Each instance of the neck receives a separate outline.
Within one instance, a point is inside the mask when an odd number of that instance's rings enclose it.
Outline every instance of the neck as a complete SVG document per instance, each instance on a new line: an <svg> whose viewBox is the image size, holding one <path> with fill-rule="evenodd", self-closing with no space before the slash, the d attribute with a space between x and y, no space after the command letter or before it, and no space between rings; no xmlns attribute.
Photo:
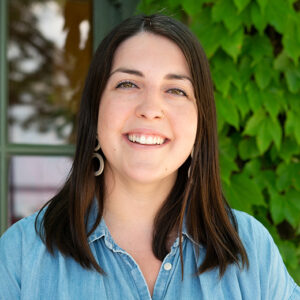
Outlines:
<svg viewBox="0 0 300 300"><path fill-rule="evenodd" d="M108 226L122 226L122 228L138 228L143 229L147 228L152 231L154 219L157 213L168 196L175 182L177 174L173 174L163 179L156 182L146 183L141 183L132 181L127 178L122 178L117 175L113 176L109 168L107 168L105 174L105 187L106 189L104 203L104 211L103 216Z"/></svg>

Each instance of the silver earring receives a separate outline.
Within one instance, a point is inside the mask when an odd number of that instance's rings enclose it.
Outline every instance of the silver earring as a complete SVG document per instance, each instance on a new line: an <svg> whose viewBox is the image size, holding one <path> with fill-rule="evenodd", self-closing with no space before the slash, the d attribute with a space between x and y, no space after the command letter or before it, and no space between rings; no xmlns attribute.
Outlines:
<svg viewBox="0 0 300 300"><path fill-rule="evenodd" d="M94 150L95 152L94 152L92 157L98 159L99 163L99 169L96 171L94 173L95 176L98 176L102 174L104 169L104 161L102 156L98 153L96 152L99 151L100 149L100 144L98 139L96 137L97 144Z"/></svg>
<svg viewBox="0 0 300 300"><path fill-rule="evenodd" d="M190 178L191 166L190 164L188 171L188 178ZM194 146L193 148L190 155L191 155L191 158L193 158Z"/></svg>
<svg viewBox="0 0 300 300"><path fill-rule="evenodd" d="M96 153L99 149L100 151L100 144L98 139L96 136L96 140L97 144L95 148L94 149L94 150Z"/></svg>

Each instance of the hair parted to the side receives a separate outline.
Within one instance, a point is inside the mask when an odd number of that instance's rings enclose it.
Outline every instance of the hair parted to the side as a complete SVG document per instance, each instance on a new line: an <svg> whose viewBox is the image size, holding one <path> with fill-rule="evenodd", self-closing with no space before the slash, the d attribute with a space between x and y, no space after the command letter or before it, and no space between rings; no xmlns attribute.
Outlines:
<svg viewBox="0 0 300 300"><path fill-rule="evenodd" d="M123 41L143 31L163 36L177 44L182 51L187 61L191 73L198 110L198 125L192 160L188 158L184 164L179 168L176 182L168 197L157 214L154 224L153 243L153 252L158 259L162 260L168 252L167 245L167 240L172 230L177 229L181 235L184 216L186 214L187 230L196 243L200 243L206 247L206 256L198 270L199 274L218 266L221 277L229 264L235 263L242 267L249 265L247 254L239 237L237 226L234 216L222 193L219 171L216 118L213 88L208 62L205 54L197 39L186 26L174 19L163 15L155 14L150 16L140 15L131 17L121 23L106 36L97 49L89 69L83 92L79 114L76 150L72 169L66 182L58 194L53 197L44 208L45 212L40 223L36 222L36 229L45 243L49 251L53 253L55 247L65 255L72 257L85 268L93 268L102 274L103 271L96 261L90 249L87 238L100 222L103 213L104 191L104 176L95 177L92 156L94 150L97 131L98 113L101 96L108 80L115 51ZM95 195L98 201L98 215L92 228L88 233L86 221L90 212L92 203ZM179 238L181 263L183 269L182 242ZM191 165L190 177L186 176Z"/></svg>

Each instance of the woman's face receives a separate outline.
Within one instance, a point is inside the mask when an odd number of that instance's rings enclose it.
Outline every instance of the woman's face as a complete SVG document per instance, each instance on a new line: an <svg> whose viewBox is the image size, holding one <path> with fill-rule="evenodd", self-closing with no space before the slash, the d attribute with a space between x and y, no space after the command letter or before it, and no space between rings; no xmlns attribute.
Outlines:
<svg viewBox="0 0 300 300"><path fill-rule="evenodd" d="M141 183L149 183L166 179L172 179L176 178L178 168L182 165L191 153L195 139L197 127L197 109L191 77L188 65L183 54L178 46L167 38L154 34L142 32L124 41L116 50L109 79L101 98L98 119L98 136L102 150L106 158L106 164L110 166L114 176L123 178Z"/></svg>

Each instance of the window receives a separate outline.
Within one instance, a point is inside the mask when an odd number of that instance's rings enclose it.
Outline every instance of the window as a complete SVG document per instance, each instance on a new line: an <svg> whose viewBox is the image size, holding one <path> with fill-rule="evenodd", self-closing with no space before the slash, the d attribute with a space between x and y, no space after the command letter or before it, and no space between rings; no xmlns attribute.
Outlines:
<svg viewBox="0 0 300 300"><path fill-rule="evenodd" d="M108 31L116 24L133 13L139 0L28 0L24 1L14 0L0 1L0 234L15 221L32 213L39 208L56 193L65 180L71 167L75 140L76 120L82 89L93 51Z"/></svg>

